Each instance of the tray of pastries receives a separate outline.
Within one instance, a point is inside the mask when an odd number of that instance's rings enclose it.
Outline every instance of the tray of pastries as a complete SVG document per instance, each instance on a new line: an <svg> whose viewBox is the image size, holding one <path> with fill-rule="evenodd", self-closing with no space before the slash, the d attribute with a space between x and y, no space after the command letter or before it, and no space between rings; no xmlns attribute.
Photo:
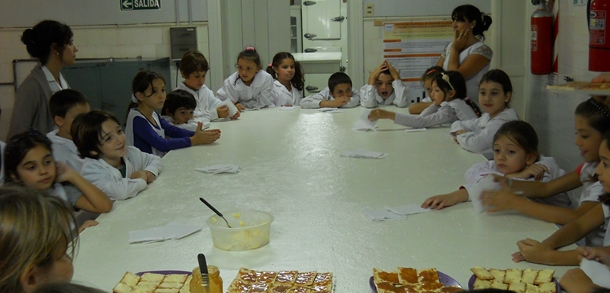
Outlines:
<svg viewBox="0 0 610 293"><path fill-rule="evenodd" d="M370 285L374 292L380 293L401 292L407 293L416 292L429 292L450 293L463 291L460 284L453 278L433 268L423 269L418 269L402 267L398 267L397 271L386 271L376 268L373 269L373 275L369 281Z"/></svg>
<svg viewBox="0 0 610 293"><path fill-rule="evenodd" d="M284 293L331 293L334 289L334 281L332 272L320 272L312 271L300 272L295 270L285 271L258 271L245 268L240 268L239 272L228 288L228 293L257 292Z"/></svg>
<svg viewBox="0 0 610 293"><path fill-rule="evenodd" d="M478 266L471 269L473 273L469 281L469 289L484 289L491 288L509 290L519 293L556 293L561 292L559 284L555 278L553 278L555 271L548 269L541 270L523 269L509 269L503 270L490 268L489 270Z"/></svg>
<svg viewBox="0 0 610 293"><path fill-rule="evenodd" d="M146 272L141 272L134 274L127 271L119 282L113 289L113 293L190 293L190 288L191 272L185 271L150 271Z"/></svg>

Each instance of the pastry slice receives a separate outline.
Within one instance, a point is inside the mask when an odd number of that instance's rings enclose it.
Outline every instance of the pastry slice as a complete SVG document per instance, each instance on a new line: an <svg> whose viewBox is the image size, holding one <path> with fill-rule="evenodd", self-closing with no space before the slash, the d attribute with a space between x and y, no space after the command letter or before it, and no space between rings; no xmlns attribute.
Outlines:
<svg viewBox="0 0 610 293"><path fill-rule="evenodd" d="M140 281L140 277L132 273L128 272L126 272L122 278L120 282L133 287L134 286Z"/></svg>
<svg viewBox="0 0 610 293"><path fill-rule="evenodd" d="M333 274L330 272L326 272L328 273L318 273L315 278L314 281L314 285L319 286L328 286L332 285L333 278Z"/></svg>
<svg viewBox="0 0 610 293"><path fill-rule="evenodd" d="M509 284L509 286L508 290L518 293L525 293L526 289L526 283L518 282L520 283L513 283Z"/></svg>
<svg viewBox="0 0 610 293"><path fill-rule="evenodd" d="M298 273L297 271L281 271L277 273L274 283L277 284L290 285L294 284L296 277Z"/></svg>
<svg viewBox="0 0 610 293"><path fill-rule="evenodd" d="M495 281L491 283L491 288L496 289L507 290L509 286L506 284L502 282Z"/></svg>
<svg viewBox="0 0 610 293"><path fill-rule="evenodd" d="M271 271L259 271L258 273L258 277L257 281L262 282L269 283L273 283L277 275L277 272Z"/></svg>
<svg viewBox="0 0 610 293"><path fill-rule="evenodd" d="M113 293L132 293L133 291L133 287L126 284L122 283L119 282L113 289Z"/></svg>
<svg viewBox="0 0 610 293"><path fill-rule="evenodd" d="M293 287L287 292L292 293L309 293L311 292L309 288L302 286L297 286Z"/></svg>
<svg viewBox="0 0 610 293"><path fill-rule="evenodd" d="M526 293L539 293L539 288L535 285L531 284L527 284L526 282Z"/></svg>
<svg viewBox="0 0 610 293"><path fill-rule="evenodd" d="M254 282L256 283L252 283L249 290L247 291L250 293L264 292L268 292L269 287L270 289L270 284L262 282Z"/></svg>
<svg viewBox="0 0 610 293"><path fill-rule="evenodd" d="M404 287L402 285L398 285L398 286L392 283L388 282L382 282L380 283L376 283L377 291L379 293L392 293L399 292L403 293L406 292Z"/></svg>
<svg viewBox="0 0 610 293"><path fill-rule="evenodd" d="M417 270L412 268L410 268L398 267L398 273L399 283L402 284L415 284L419 283L418 278Z"/></svg>
<svg viewBox="0 0 610 293"><path fill-rule="evenodd" d="M163 283L177 283L184 284L188 276L187 274L167 274L163 280Z"/></svg>
<svg viewBox="0 0 610 293"><path fill-rule="evenodd" d="M539 271L530 269L528 268L523 271L522 279L521 282L530 284L534 284L534 282L536 279L539 273Z"/></svg>
<svg viewBox="0 0 610 293"><path fill-rule="evenodd" d="M502 282L503 282L504 278L505 278L506 272L505 270L493 269L489 269L490 274L493 275L495 281Z"/></svg>
<svg viewBox="0 0 610 293"><path fill-rule="evenodd" d="M521 282L523 271L522 269L507 269L504 281L505 284L516 283Z"/></svg>
<svg viewBox="0 0 610 293"><path fill-rule="evenodd" d="M419 283L439 283L440 285L438 274L436 269L434 268L428 268L430 269L418 270L417 269L418 275L418 279Z"/></svg>
<svg viewBox="0 0 610 293"><path fill-rule="evenodd" d="M494 276L488 271L484 268L479 266L476 266L476 267L469 269L476 275L477 279L484 280L494 280Z"/></svg>
<svg viewBox="0 0 610 293"><path fill-rule="evenodd" d="M164 282L159 285L158 288L169 289L181 289L183 285L183 283L168 283L164 281Z"/></svg>
<svg viewBox="0 0 610 293"><path fill-rule="evenodd" d="M316 272L299 272L296 276L294 283L299 286L307 286L312 285L317 274Z"/></svg>
<svg viewBox="0 0 610 293"><path fill-rule="evenodd" d="M373 270L373 275L375 283L388 282L394 284L400 284L398 274L397 272L388 272L375 268Z"/></svg>
<svg viewBox="0 0 610 293"><path fill-rule="evenodd" d="M477 278L474 283L473 285L473 289L486 289L491 288L491 281L487 280L482 280Z"/></svg>
<svg viewBox="0 0 610 293"><path fill-rule="evenodd" d="M464 289L463 289L459 287L455 287L452 286L448 287L444 287L438 290L437 291L437 292L442 293L452 293L463 292Z"/></svg>
<svg viewBox="0 0 610 293"><path fill-rule="evenodd" d="M332 283L325 286L318 285L310 287L311 292L320 293L331 293L332 291Z"/></svg>
<svg viewBox="0 0 610 293"><path fill-rule="evenodd" d="M550 283L544 283L539 285L539 292L542 293L557 293L557 287L556 283L552 282Z"/></svg>
<svg viewBox="0 0 610 293"><path fill-rule="evenodd" d="M432 282L428 283L421 283L417 285L419 291L426 292L431 291L435 291L439 289L444 287L444 285L440 283L437 283Z"/></svg>
<svg viewBox="0 0 610 293"><path fill-rule="evenodd" d="M287 293L291 287L292 286L286 285L275 285L269 289L269 292L272 293Z"/></svg>
<svg viewBox="0 0 610 293"><path fill-rule="evenodd" d="M155 293L179 293L180 290L178 289L164 289L166 288L159 289L159 288L155 290Z"/></svg>
<svg viewBox="0 0 610 293"><path fill-rule="evenodd" d="M153 293L156 291L157 287L155 286L145 286L147 285L142 286L140 285L136 285L133 289L133 291L131 292L138 293Z"/></svg>
<svg viewBox="0 0 610 293"><path fill-rule="evenodd" d="M548 283L552 282L552 281L555 271L550 269L544 269L539 272L537 278L535 279L534 284L540 285L538 284Z"/></svg>
<svg viewBox="0 0 610 293"><path fill-rule="evenodd" d="M140 282L157 282L157 284L160 284L163 280L165 277L166 276L162 274L152 273L144 273L140 278Z"/></svg>
<svg viewBox="0 0 610 293"><path fill-rule="evenodd" d="M256 271L241 267L238 273L239 278L243 281L247 283L253 283L257 281L258 279L258 275Z"/></svg>

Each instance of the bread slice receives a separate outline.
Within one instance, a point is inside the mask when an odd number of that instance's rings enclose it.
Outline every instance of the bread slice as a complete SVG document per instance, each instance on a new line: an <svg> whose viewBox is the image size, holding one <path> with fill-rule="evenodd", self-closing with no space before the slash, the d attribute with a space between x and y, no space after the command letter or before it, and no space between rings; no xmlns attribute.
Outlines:
<svg viewBox="0 0 610 293"><path fill-rule="evenodd" d="M508 289L508 285L498 281L495 281L491 283L491 288L496 289L506 290Z"/></svg>
<svg viewBox="0 0 610 293"><path fill-rule="evenodd" d="M534 280L535 281L537 276L538 276L539 271L537 270L533 270L528 268L523 271L521 282L530 284L534 284Z"/></svg>
<svg viewBox="0 0 610 293"><path fill-rule="evenodd" d="M123 283L119 282L113 289L113 293L132 293L133 291L133 287Z"/></svg>
<svg viewBox="0 0 610 293"><path fill-rule="evenodd" d="M399 283L402 284L416 284L420 281L418 281L418 277L417 270L412 268L398 267L399 272L398 270Z"/></svg>
<svg viewBox="0 0 610 293"><path fill-rule="evenodd" d="M494 280L499 282L503 282L504 278L505 278L506 272L505 270L493 269L494 268L490 269L489 268L489 272L494 276Z"/></svg>
<svg viewBox="0 0 610 293"><path fill-rule="evenodd" d="M540 285L538 284L548 283L552 282L552 281L555 271L550 269L544 269L539 272L537 278L535 279L534 284Z"/></svg>
<svg viewBox="0 0 610 293"><path fill-rule="evenodd" d="M539 293L539 289L536 285L530 284L526 284L526 293Z"/></svg>
<svg viewBox="0 0 610 293"><path fill-rule="evenodd" d="M375 268L373 268L373 272L374 282L377 283L388 282L394 284L398 284L400 283L399 279L398 274L397 272L389 272L385 271ZM316 281L318 277L319 276L316 276Z"/></svg>
<svg viewBox="0 0 610 293"><path fill-rule="evenodd" d="M513 283L509 284L509 286L508 290L518 293L525 293L526 289L526 283L523 283L519 282L521 283Z"/></svg>
<svg viewBox="0 0 610 293"><path fill-rule="evenodd" d="M161 283L165 277L166 276L162 274L150 273L145 273L141 276L140 281L149 282L156 282Z"/></svg>
<svg viewBox="0 0 610 293"><path fill-rule="evenodd" d="M539 285L539 292L542 293L557 293L557 287L556 283L552 282L550 283L544 283Z"/></svg>
<svg viewBox="0 0 610 293"><path fill-rule="evenodd" d="M516 283L521 282L523 271L522 269L507 269L506 271L506 275L504 281L505 284Z"/></svg>
<svg viewBox="0 0 610 293"><path fill-rule="evenodd" d="M474 283L473 285L473 289L486 289L491 288L491 281L487 280L482 280L477 278Z"/></svg>
<svg viewBox="0 0 610 293"><path fill-rule="evenodd" d="M126 272L120 281L120 282L133 287L134 286L140 281L140 277L132 273L128 272Z"/></svg>
<svg viewBox="0 0 610 293"><path fill-rule="evenodd" d="M437 271L435 268L428 268L430 269L417 270L418 274L418 281L421 283L440 283Z"/></svg>
<svg viewBox="0 0 610 293"><path fill-rule="evenodd" d="M494 276L488 271L484 268L479 266L476 266L476 267L469 269L476 275L477 279L484 280L494 280Z"/></svg>
<svg viewBox="0 0 610 293"><path fill-rule="evenodd" d="M167 274L163 280L163 283L179 283L184 284L184 283L188 276L187 274Z"/></svg>

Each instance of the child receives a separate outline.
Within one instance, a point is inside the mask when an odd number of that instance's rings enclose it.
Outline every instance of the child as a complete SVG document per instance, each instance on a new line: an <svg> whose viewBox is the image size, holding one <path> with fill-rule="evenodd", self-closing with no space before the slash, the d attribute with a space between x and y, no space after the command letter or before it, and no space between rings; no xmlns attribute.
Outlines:
<svg viewBox="0 0 610 293"><path fill-rule="evenodd" d="M113 115L103 111L95 110L77 117L71 131L75 143L84 161L82 172L83 176L103 191L113 200L121 200L134 197L150 183L154 181L161 171L162 167L161 159L157 156L141 152L138 148L126 145L126 137L117 119Z"/></svg>
<svg viewBox="0 0 610 293"><path fill-rule="evenodd" d="M135 77L132 83L132 103L130 103L125 132L127 139L127 145L138 147L141 151L159 156L163 156L171 150L188 147L192 145L209 144L217 140L220 136L220 130L203 130L203 124L199 123L196 131L188 131L171 125L159 117L159 115L154 111L162 109L166 97L165 92L165 81L162 76L154 72L144 70L139 72ZM166 135L170 137L166 139Z"/></svg>
<svg viewBox="0 0 610 293"><path fill-rule="evenodd" d="M193 114L194 120L203 122L208 121L214 121L223 118L229 118L229 110L227 106L218 106L223 102L214 96L214 94L205 84L206 75L209 68L208 62L204 55L198 51L189 51L183 55L179 65L181 74L185 81L180 83L176 89L184 90L192 94L196 101L196 106ZM234 115L231 119L237 119L239 116L239 112Z"/></svg>
<svg viewBox="0 0 610 293"><path fill-rule="evenodd" d="M299 62L296 62L292 54L285 52L279 52L274 57L272 62L267 69L267 72L275 79L272 93L273 97L273 102L275 106L298 106L303 96L304 78L303 70Z"/></svg>
<svg viewBox="0 0 610 293"><path fill-rule="evenodd" d="M565 174L557 165L552 157L540 157L537 150L538 138L532 126L523 121L512 121L505 124L498 130L493 139L494 156L492 161L474 164L465 174L468 184L451 193L430 197L422 204L422 208L440 209L470 200L479 194L472 194L476 185L489 174L500 174L505 177L523 180L536 180L549 181ZM549 203L561 206L568 206L570 202L567 194L560 194L548 199Z"/></svg>
<svg viewBox="0 0 610 293"><path fill-rule="evenodd" d="M392 119L396 124L416 128L422 128L447 123L451 123L457 120L468 120L476 118L481 115L477 105L466 97L466 87L464 79L458 71L448 71L435 75L432 80L432 88L431 97L433 104L427 108L418 116L396 113L380 109L375 109L370 112L369 117L369 121L375 121L379 119Z"/></svg>
<svg viewBox="0 0 610 293"><path fill-rule="evenodd" d="M567 271L560 279L560 284L565 292L585 292L589 293L606 292L610 292L610 289L606 288L601 288L595 285L589 275L582 268L575 268ZM598 262L604 265L596 268L592 267L589 267L590 273L596 274L597 279L610 275L610 252L606 251L607 247L578 247L576 250L582 259L585 259Z"/></svg>
<svg viewBox="0 0 610 293"><path fill-rule="evenodd" d="M73 207L94 213L105 213L111 211L112 203L105 194L70 167L54 160L52 154L51 141L44 135L35 130L30 130L14 136L8 142L4 158L4 162L7 175L6 182L19 182L39 190L47 191L49 194L60 198ZM70 183L65 185L61 183Z"/></svg>
<svg viewBox="0 0 610 293"><path fill-rule="evenodd" d="M51 115L58 129L49 132L47 136L53 144L53 156L56 161L64 163L79 173L82 167L83 160L79 157L77 149L72 140L70 133L70 128L75 117L82 113L86 113L90 111L90 107L88 99L81 93L75 90L70 89L67 89L56 92L50 99L49 104Z"/></svg>
<svg viewBox="0 0 610 293"><path fill-rule="evenodd" d="M432 89L432 80L435 75L445 72L443 68L439 66L433 66L428 68L421 77L421 82L427 96L423 98L421 102L417 103L411 104L408 109L410 114L419 114L428 107L432 105L432 101L430 97Z"/></svg>
<svg viewBox="0 0 610 293"><path fill-rule="evenodd" d="M512 97L512 85L509 76L502 70L496 69L487 72L481 79L479 86L479 104L485 113L479 118L463 121L457 121L452 124L451 131L455 141L464 149L475 153L480 153L488 159L492 159L494 155L492 147L492 140L494 135L503 124L510 121L519 119L514 109L507 107Z"/></svg>
<svg viewBox="0 0 610 293"><path fill-rule="evenodd" d="M598 203L598 197L602 192L602 187L595 177L594 171L599 163L599 150L602 142L603 134L610 130L610 109L604 105L590 99L577 106L575 113L575 122L577 133L576 144L580 150L585 162L575 170L564 176L547 183L535 182L504 182L505 185L512 185L512 191L518 191L528 197L547 197L583 186L582 191L578 199L578 208L572 209L546 206L526 201L521 197L508 190L497 192L487 192L486 204L492 207L494 211L507 210L515 210L526 215L546 221L562 225L567 224L579 218L593 208ZM580 244L592 246L600 246L606 232L605 227L601 227L590 234L586 236ZM496 178L502 181L507 181L503 178Z"/></svg>
<svg viewBox="0 0 610 293"><path fill-rule="evenodd" d="M245 50L239 53L236 66L238 70L226 79L222 88L217 91L217 97L221 100L231 99L239 110L252 109L267 107L273 104L273 97L272 95L274 79L266 72L262 68L260 57L253 47L247 47Z"/></svg>
<svg viewBox="0 0 610 293"><path fill-rule="evenodd" d="M328 108L352 108L359 105L360 99L358 92L352 92L352 82L349 76L342 72L336 72L329 77L328 83L328 87L320 92L305 98L301 101L301 108L307 109Z"/></svg>
<svg viewBox="0 0 610 293"><path fill-rule="evenodd" d="M578 265L580 261L580 257L578 251L574 250L568 250L559 251L555 249L577 242L580 239L594 232L602 226L607 226L610 217L610 132L607 131L599 148L599 156L601 161L595 169L595 173L598 177L603 189L604 194L599 197L600 203L596 204L580 217L562 227L542 242L537 241L530 238L517 242L520 251L513 254L513 261L518 262L524 260L530 262L551 265ZM597 246L604 246L604 250L610 253L610 235L607 229L602 239L604 240Z"/></svg>
<svg viewBox="0 0 610 293"><path fill-rule="evenodd" d="M161 113L164 115L160 116L171 125L184 129L192 131L196 131L199 122L203 122L203 128L209 128L211 122L201 116L198 121L194 119L194 110L197 106L197 102L191 92L185 90L177 89L167 95Z"/></svg>
<svg viewBox="0 0 610 293"><path fill-rule="evenodd" d="M11 293L28 293L45 284L57 282L70 282L73 275L72 257L78 244L78 238L74 231L66 228L75 226L76 221L70 208L57 198L48 196L44 192L25 186L13 184L0 187L0 265L0 292Z"/></svg>
<svg viewBox="0 0 610 293"><path fill-rule="evenodd" d="M391 105L393 104L400 108L408 106L409 100L409 88L403 85L399 72L386 60L370 74L368 84L364 86L360 89L361 105L367 108L373 108L379 105Z"/></svg>

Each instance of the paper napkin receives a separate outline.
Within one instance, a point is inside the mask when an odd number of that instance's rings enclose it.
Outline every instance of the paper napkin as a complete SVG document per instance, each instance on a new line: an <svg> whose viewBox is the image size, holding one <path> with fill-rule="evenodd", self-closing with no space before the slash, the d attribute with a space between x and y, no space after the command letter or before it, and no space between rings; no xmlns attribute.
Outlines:
<svg viewBox="0 0 610 293"><path fill-rule="evenodd" d="M223 173L238 173L241 169L242 167L237 165L229 164L217 164L219 165L208 166L196 168L194 169L197 171L216 174Z"/></svg>
<svg viewBox="0 0 610 293"><path fill-rule="evenodd" d="M229 110L229 116L227 117L233 117L238 111L237 107L234 104L231 99L226 99L220 104L219 104L217 108L223 106L227 106Z"/></svg>
<svg viewBox="0 0 610 293"><path fill-rule="evenodd" d="M414 128L410 129L406 129L404 132L406 133L415 132L425 132L428 130L425 128Z"/></svg>
<svg viewBox="0 0 610 293"><path fill-rule="evenodd" d="M345 151L340 155L344 157L359 158L368 158L381 159L386 157L389 155L386 153L376 152L364 150L356 150L352 151Z"/></svg>
<svg viewBox="0 0 610 293"><path fill-rule="evenodd" d="M376 131L376 127L377 121L371 121L368 119L369 113L370 115L371 110L367 109L365 109L361 114L358 120L354 123L353 128L355 130L362 130L366 131L369 130Z"/></svg>
<svg viewBox="0 0 610 293"><path fill-rule="evenodd" d="M409 205L399 206L395 207L391 207L385 206L386 210L399 215L408 215L422 213L430 212L431 210L429 209L421 208L421 206L417 204L411 204Z"/></svg>
<svg viewBox="0 0 610 293"><path fill-rule="evenodd" d="M501 185L494 181L494 176L489 175L484 178L478 181L469 191L469 198L472 202L474 207L475 213L478 214L485 212L486 208L482 201L480 197L482 192L486 190L495 190L493 191L501 190Z"/></svg>
<svg viewBox="0 0 610 293"><path fill-rule="evenodd" d="M406 219L406 216L398 215L389 211L385 209L377 210L365 209L365 213L368 218L372 221L396 220L399 220Z"/></svg>
<svg viewBox="0 0 610 293"><path fill-rule="evenodd" d="M343 112L343 110L336 108L320 108L317 110L321 112L332 113L339 113Z"/></svg>
<svg viewBox="0 0 610 293"><path fill-rule="evenodd" d="M596 261L590 260L583 258L580 263L580 267L587 276L591 279L593 283L601 287L610 288L610 270L607 266Z"/></svg>
<svg viewBox="0 0 610 293"><path fill-rule="evenodd" d="M129 243L147 243L163 241L171 239L180 239L197 232L201 230L202 228L198 226L182 224L177 222L173 222L165 226L150 228L151 229L129 231Z"/></svg>

